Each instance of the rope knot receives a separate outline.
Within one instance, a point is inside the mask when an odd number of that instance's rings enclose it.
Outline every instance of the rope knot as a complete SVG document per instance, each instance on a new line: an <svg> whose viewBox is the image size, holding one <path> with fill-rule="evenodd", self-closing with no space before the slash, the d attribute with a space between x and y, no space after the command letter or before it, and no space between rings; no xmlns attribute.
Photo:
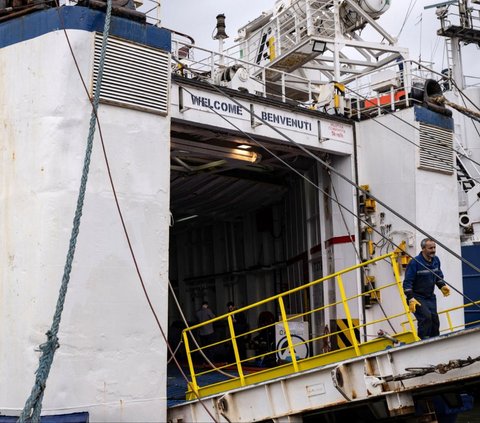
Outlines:
<svg viewBox="0 0 480 423"><path fill-rule="evenodd" d="M46 332L47 340L47 341L39 346L39 350L44 354L52 353L57 349L61 346L60 345L58 341L58 337L50 330Z"/></svg>

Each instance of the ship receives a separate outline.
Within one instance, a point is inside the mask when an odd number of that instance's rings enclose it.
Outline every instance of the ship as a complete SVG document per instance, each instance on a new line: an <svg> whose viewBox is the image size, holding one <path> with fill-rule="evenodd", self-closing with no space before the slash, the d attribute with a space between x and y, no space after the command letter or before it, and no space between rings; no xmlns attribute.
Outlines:
<svg viewBox="0 0 480 423"><path fill-rule="evenodd" d="M433 5L438 19L438 36L445 40L447 64L442 70L414 59L381 24L391 0L279 0L257 18L240 28L233 46L226 48L227 17L219 12L215 25L216 52L197 46L188 32L163 27L157 12L161 3L150 5L130 0L83 0L61 4L51 1L6 0L0 2L1 126L2 153L0 209L2 237L1 262L0 422L138 422L363 421L449 422L475 412L480 384L480 256L479 121L480 89L462 67L462 47L480 43L480 2L471 0L444 1ZM402 288L405 271L425 238L435 241L450 296L437 295L441 335L422 340ZM207 301L216 316L204 322L196 321L196 313ZM206 344L199 335L208 324L215 333Z"/></svg>

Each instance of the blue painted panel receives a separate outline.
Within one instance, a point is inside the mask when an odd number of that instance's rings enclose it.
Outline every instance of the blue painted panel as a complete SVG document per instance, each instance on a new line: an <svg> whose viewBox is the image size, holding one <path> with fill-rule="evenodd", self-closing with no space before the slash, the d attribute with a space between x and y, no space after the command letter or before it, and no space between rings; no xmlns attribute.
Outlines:
<svg viewBox="0 0 480 423"><path fill-rule="evenodd" d="M480 300L480 274L466 264L462 262L463 286L464 293L469 299L464 298L464 303ZM480 245L474 245L470 246L463 246L461 250L462 256L464 258L471 263L480 268ZM465 321L468 323L480 320L480 308L476 306L465 309Z"/></svg>
<svg viewBox="0 0 480 423"><path fill-rule="evenodd" d="M10 20L0 24L0 48L35 38L50 32L66 29L74 29L92 32L103 32L105 17L105 13L100 11L90 9L85 7L65 6L66 7L54 8L40 11ZM137 43L167 51L171 51L171 34L168 30L116 16L111 17L110 34Z"/></svg>
<svg viewBox="0 0 480 423"><path fill-rule="evenodd" d="M89 412L80 412L78 413L74 413L58 415L44 416L41 417L41 423L89 423ZM18 416L0 416L0 423L14 423L18 420Z"/></svg>
<svg viewBox="0 0 480 423"><path fill-rule="evenodd" d="M415 117L416 121L417 121L443 128L449 130L453 131L454 127L454 123L453 118L440 114L421 106L415 105L414 109Z"/></svg>

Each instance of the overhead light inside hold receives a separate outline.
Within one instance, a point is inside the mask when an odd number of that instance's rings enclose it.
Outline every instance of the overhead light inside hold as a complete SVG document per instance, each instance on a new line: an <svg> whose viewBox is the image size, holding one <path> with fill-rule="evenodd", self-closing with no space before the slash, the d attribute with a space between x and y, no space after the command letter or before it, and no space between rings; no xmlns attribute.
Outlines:
<svg viewBox="0 0 480 423"><path fill-rule="evenodd" d="M200 143L192 141L173 139L171 143L172 151L172 155L181 155L190 154L193 156L224 159L229 160L245 161L251 163L256 163L260 161L261 155L251 151L247 151L241 148L232 148L222 147L206 143Z"/></svg>
<svg viewBox="0 0 480 423"><path fill-rule="evenodd" d="M245 150L247 150L251 149L251 146L246 144L239 144L237 148Z"/></svg>
<svg viewBox="0 0 480 423"><path fill-rule="evenodd" d="M312 50L313 52L322 53L324 53L326 49L326 42L315 40L313 41Z"/></svg>

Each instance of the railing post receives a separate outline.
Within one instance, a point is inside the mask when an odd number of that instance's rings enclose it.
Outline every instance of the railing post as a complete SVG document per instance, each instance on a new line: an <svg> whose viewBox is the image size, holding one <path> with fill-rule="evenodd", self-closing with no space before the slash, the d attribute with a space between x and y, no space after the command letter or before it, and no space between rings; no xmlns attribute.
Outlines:
<svg viewBox="0 0 480 423"><path fill-rule="evenodd" d="M314 29L312 17L312 8L311 10L310 0L306 0L305 3L306 16L307 30L307 36L311 36L314 35Z"/></svg>
<svg viewBox="0 0 480 423"><path fill-rule="evenodd" d="M263 97L267 97L266 86L267 88L266 73L266 69L267 68L263 67L261 73L262 71L263 92Z"/></svg>
<svg viewBox="0 0 480 423"><path fill-rule="evenodd" d="M197 395L198 396L199 394L198 389L199 387L196 381L195 370L194 371L193 361L191 355L191 351L189 345L187 330L183 330L182 335L185 347L188 364L192 381L191 380L190 385L192 389Z"/></svg>
<svg viewBox="0 0 480 423"><path fill-rule="evenodd" d="M352 341L352 345L353 345L357 356L360 356L361 354L353 326L353 322L351 316L344 287L341 275L337 275L337 280L344 309L348 324L350 334Z"/></svg>
<svg viewBox="0 0 480 423"><path fill-rule="evenodd" d="M390 102L391 106L390 109L392 112L395 111L395 90L393 86L391 86L390 89Z"/></svg>
<svg viewBox="0 0 480 423"><path fill-rule="evenodd" d="M390 256L390 258L394 275L397 286L404 310L410 325L411 330L417 340L419 340L415 326L404 294L401 280L400 275L397 259L398 254L394 252Z"/></svg>
<svg viewBox="0 0 480 423"><path fill-rule="evenodd" d="M297 361L295 351L292 340L290 330L288 324L286 312L283 300L283 296L278 298L279 304L279 306L286 336L290 354L295 372L299 370Z"/></svg>
<svg viewBox="0 0 480 423"><path fill-rule="evenodd" d="M276 38L275 40L276 46L276 57L278 57L283 54L283 44L282 46L283 41L281 38L282 34L281 33L281 27L280 25L278 15L275 21L276 31L274 34Z"/></svg>
<svg viewBox="0 0 480 423"><path fill-rule="evenodd" d="M453 324L451 318L450 312L446 312L446 316L448 324L450 331L451 332L453 332Z"/></svg>
<svg viewBox="0 0 480 423"><path fill-rule="evenodd" d="M233 320L232 315L228 315L228 324L231 336L231 340L233 348L236 364L239 375L240 380L242 386L245 386L245 380L243 372L237 344L236 339L236 335L234 329Z"/></svg>
<svg viewBox="0 0 480 423"><path fill-rule="evenodd" d="M210 74L212 77L213 79L213 75L215 74L215 66L216 68L215 61L215 54L216 53L212 52L210 54Z"/></svg>

